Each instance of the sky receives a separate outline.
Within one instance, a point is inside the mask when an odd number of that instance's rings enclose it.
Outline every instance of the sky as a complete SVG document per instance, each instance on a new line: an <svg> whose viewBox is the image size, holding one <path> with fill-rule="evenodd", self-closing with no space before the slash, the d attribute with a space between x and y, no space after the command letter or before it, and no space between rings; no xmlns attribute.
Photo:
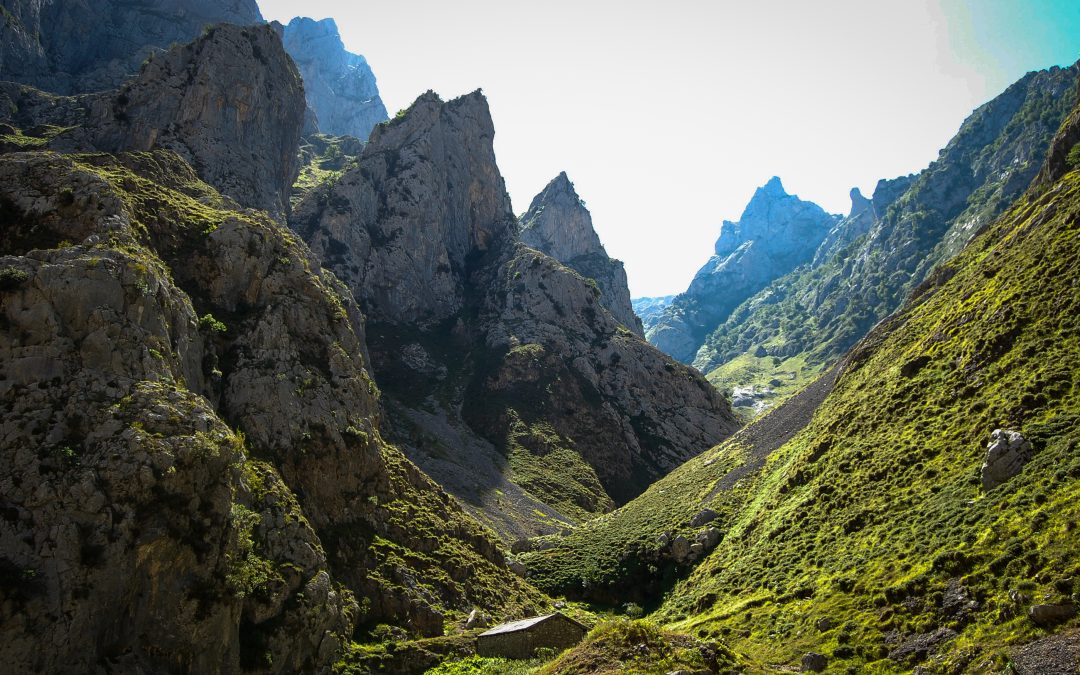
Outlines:
<svg viewBox="0 0 1080 675"><path fill-rule="evenodd" d="M457 0L417 0L375 3L350 0L257 0L265 19L286 22L296 14L336 20L347 49L366 56L391 116L430 88L447 100L482 87L495 123L495 152L517 214L526 211L532 198L558 173L565 170L592 213L594 225L610 256L624 260L633 297L680 293L709 256L723 220L737 220L753 191L777 174L788 191L836 213L847 213L852 186L870 196L877 181L925 169L973 110L1027 72L1080 60L1080 0L598 0Z"/></svg>

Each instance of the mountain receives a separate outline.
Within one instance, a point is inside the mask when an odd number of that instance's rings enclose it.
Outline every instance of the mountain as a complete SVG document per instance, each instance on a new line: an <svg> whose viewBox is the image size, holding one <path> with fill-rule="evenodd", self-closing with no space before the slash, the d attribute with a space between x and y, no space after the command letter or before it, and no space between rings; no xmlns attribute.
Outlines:
<svg viewBox="0 0 1080 675"><path fill-rule="evenodd" d="M610 259L593 228L591 216L564 171L549 183L533 200L527 212L520 217L522 242L552 257L598 285L601 295L600 302L622 324L644 338L643 328L632 307L625 272L621 261Z"/></svg>
<svg viewBox="0 0 1080 675"><path fill-rule="evenodd" d="M112 154L45 151L46 139L26 135L8 119L0 162L0 405L3 514L0 524L0 655L11 672L240 672L318 672L329 668L377 629L407 638L442 634L447 624L473 608L511 618L548 608L548 600L510 572L499 541L384 439L379 391L372 379L363 318L350 293L283 224L261 211L241 207L199 178L202 173L227 186L248 179L249 164L226 161L214 172L195 152L194 167L168 143L219 138L218 153L258 157L268 139L294 139L282 157L296 157L303 105L296 72L272 28L221 26L149 63L125 88L124 120L117 120L118 93L52 101L85 124L54 136L107 143ZM361 656L387 665L432 654L368 649ZM22 87L20 121L48 96ZM229 90L241 72L247 84Z"/></svg>
<svg viewBox="0 0 1080 675"><path fill-rule="evenodd" d="M357 166L309 193L295 210L289 224L350 289L368 318L368 340L376 379L385 393L397 440L417 463L477 516L508 539L557 531L628 500L661 475L733 431L734 422L726 402L698 375L664 356L618 322L602 304L599 287L551 257L523 245L491 144L495 132L485 98L478 92L445 103L429 91L400 116L375 128Z"/></svg>
<svg viewBox="0 0 1080 675"><path fill-rule="evenodd" d="M683 465L618 511L522 557L529 579L549 592L614 604L630 600L658 608L652 620L703 639L723 640L751 673L793 669L809 662L836 672L1027 672L1073 672L1080 662L1076 641L1079 552L1072 537L1080 511L1080 371L1080 239L1077 235L1080 191L1080 111L1077 106L1056 138L1037 182L996 220L986 224L962 252L930 273L896 314L879 324L843 359L813 384L722 444Z"/></svg>
<svg viewBox="0 0 1080 675"><path fill-rule="evenodd" d="M138 70L141 63L152 54L175 43L186 43L196 38L206 26L218 23L253 25L263 21L255 0L94 0L90 2L74 0L3 0L0 30L0 79L18 82L57 94L71 94L113 89Z"/></svg>
<svg viewBox="0 0 1080 675"><path fill-rule="evenodd" d="M269 25L245 27L222 25L207 29L193 42L150 57L137 74L115 90L62 98L10 83L0 83L0 98L6 105L4 118L21 131L7 136L11 146L44 147L67 152L78 151L128 152L162 148L175 151L194 167L202 179L243 206L264 209L279 216L287 212L290 192L298 170L296 157L305 107L303 86L296 69L283 50L278 33Z"/></svg>
<svg viewBox="0 0 1080 675"><path fill-rule="evenodd" d="M349 135L366 141L374 126L388 119L387 112L379 95L374 74L364 57L345 50L335 21L329 18L318 21L304 17L296 17L286 26L284 32L284 46L299 68L303 79L308 102L316 117L318 128L322 133L337 136Z"/></svg>
<svg viewBox="0 0 1080 675"><path fill-rule="evenodd" d="M773 177L767 184L756 191L738 222L724 221L714 254L695 276L686 292L675 297L647 333L648 340L664 352L685 363L691 363L703 341L739 304L777 278L812 259L815 250L839 219L812 203L786 193L779 178Z"/></svg>
<svg viewBox="0 0 1080 675"><path fill-rule="evenodd" d="M853 214L837 225L815 254L812 264L781 277L742 304L707 337L692 362L722 388L765 385L770 379L800 385L834 362L884 317L895 310L936 264L949 258L1023 192L1038 172L1053 135L1070 108L1080 68L1075 66L1030 73L972 114L932 164L919 175L879 182L869 208Z"/></svg>
<svg viewBox="0 0 1080 675"><path fill-rule="evenodd" d="M634 313L642 320L643 327L646 331L653 326L658 318L663 315L663 310L671 303L676 295L666 295L668 296L645 297L632 299L631 302Z"/></svg>

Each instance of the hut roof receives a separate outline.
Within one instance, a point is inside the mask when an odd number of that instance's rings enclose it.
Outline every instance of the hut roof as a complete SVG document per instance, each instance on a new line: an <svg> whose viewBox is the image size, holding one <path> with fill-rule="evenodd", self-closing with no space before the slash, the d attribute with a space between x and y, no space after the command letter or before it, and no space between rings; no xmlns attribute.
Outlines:
<svg viewBox="0 0 1080 675"><path fill-rule="evenodd" d="M587 628L576 621L558 612L554 613L505 623L496 626L485 632L480 634L481 637L486 636L517 632L527 629L544 621L556 616L578 625L587 631Z"/></svg>

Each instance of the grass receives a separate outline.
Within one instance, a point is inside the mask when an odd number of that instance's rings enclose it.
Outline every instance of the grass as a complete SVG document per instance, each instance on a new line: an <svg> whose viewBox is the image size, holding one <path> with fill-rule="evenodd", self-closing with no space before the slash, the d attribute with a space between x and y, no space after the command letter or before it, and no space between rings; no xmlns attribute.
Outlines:
<svg viewBox="0 0 1080 675"><path fill-rule="evenodd" d="M1080 174L1072 172L1051 190L1029 194L921 289L921 295L857 349L837 385L806 428L769 457L764 466L727 487L718 482L742 461L742 449L730 441L688 462L621 509L581 527L553 549L524 555L532 580L544 590L628 599L641 590L653 620L690 635L722 640L757 664L794 665L807 650L826 653L835 672L908 672L914 663L897 649L913 638L942 628L957 632L929 663L933 672L979 672L1004 666L1010 648L1048 633L1024 616L1030 603L1064 601L1079 590L1080 550L1074 545L1080 519L1080 295L1075 289L1080 260ZM1019 476L987 494L981 490L980 467L993 428L1018 429L1038 450ZM692 570L663 559L657 539L663 532L687 532L692 515L706 505L719 514L714 523L726 535L715 551ZM959 611L946 602L958 589L966 609Z"/></svg>
<svg viewBox="0 0 1080 675"><path fill-rule="evenodd" d="M535 671L537 675L650 674L682 670L716 672L740 665L737 656L721 644L701 642L684 635L663 629L647 621L629 621L624 619L601 623L589 633L584 641Z"/></svg>
<svg viewBox="0 0 1080 675"><path fill-rule="evenodd" d="M359 156L363 145L359 140L347 137L338 137L320 134L305 138L305 143L299 150L299 172L292 188L291 203L294 208L311 191L321 185L337 180Z"/></svg>
<svg viewBox="0 0 1080 675"><path fill-rule="evenodd" d="M728 361L708 373L706 378L730 399L732 391L738 387L753 387L756 392L769 390L774 394L765 400L766 409L778 405L817 378L822 373L822 364L809 364L805 352L791 357L758 356L753 352L747 352ZM760 414L754 407L738 407L733 409L743 422L750 422ZM767 343L761 346L766 349L772 344Z"/></svg>
<svg viewBox="0 0 1080 675"><path fill-rule="evenodd" d="M1070 289L1080 265L1077 217L1080 212L1080 176L1073 172L1062 183L1058 194L1027 198L942 273L943 287L906 310L879 347L847 372L808 428L778 452L754 479L728 526L727 542L669 595L658 616L685 630L725 636L750 634L732 643L757 657L794 661L802 649L824 648L852 668L876 667L890 671L904 666L883 660L904 638L947 626L961 633L940 661L961 669L1004 660L1008 645L1044 634L1023 616L1027 605L1010 600L1010 590L1049 602L1068 598L1061 586L1080 573L1080 552L1072 543L1080 514L1080 409L1075 384L1080 378L1080 298ZM1020 429L1040 450L1021 475L988 495L980 491L979 468L991 429ZM979 608L964 616L951 615L942 603L950 583L960 583ZM838 626L822 635L813 624L827 617Z"/></svg>
<svg viewBox="0 0 1080 675"><path fill-rule="evenodd" d="M542 657L525 660L510 659L495 657L482 657L473 655L463 659L445 662L427 671L425 675L533 675L548 660Z"/></svg>

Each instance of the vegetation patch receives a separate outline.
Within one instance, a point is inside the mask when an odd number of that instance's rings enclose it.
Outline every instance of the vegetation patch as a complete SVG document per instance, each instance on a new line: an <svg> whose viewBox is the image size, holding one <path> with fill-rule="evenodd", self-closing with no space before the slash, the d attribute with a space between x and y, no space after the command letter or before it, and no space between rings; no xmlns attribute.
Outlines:
<svg viewBox="0 0 1080 675"><path fill-rule="evenodd" d="M699 641L684 635L662 629L647 621L616 620L602 623L592 630L581 644L565 652L554 661L538 669L536 675L636 674L663 673L680 670L717 672L738 667L739 661L734 653L720 643Z"/></svg>

